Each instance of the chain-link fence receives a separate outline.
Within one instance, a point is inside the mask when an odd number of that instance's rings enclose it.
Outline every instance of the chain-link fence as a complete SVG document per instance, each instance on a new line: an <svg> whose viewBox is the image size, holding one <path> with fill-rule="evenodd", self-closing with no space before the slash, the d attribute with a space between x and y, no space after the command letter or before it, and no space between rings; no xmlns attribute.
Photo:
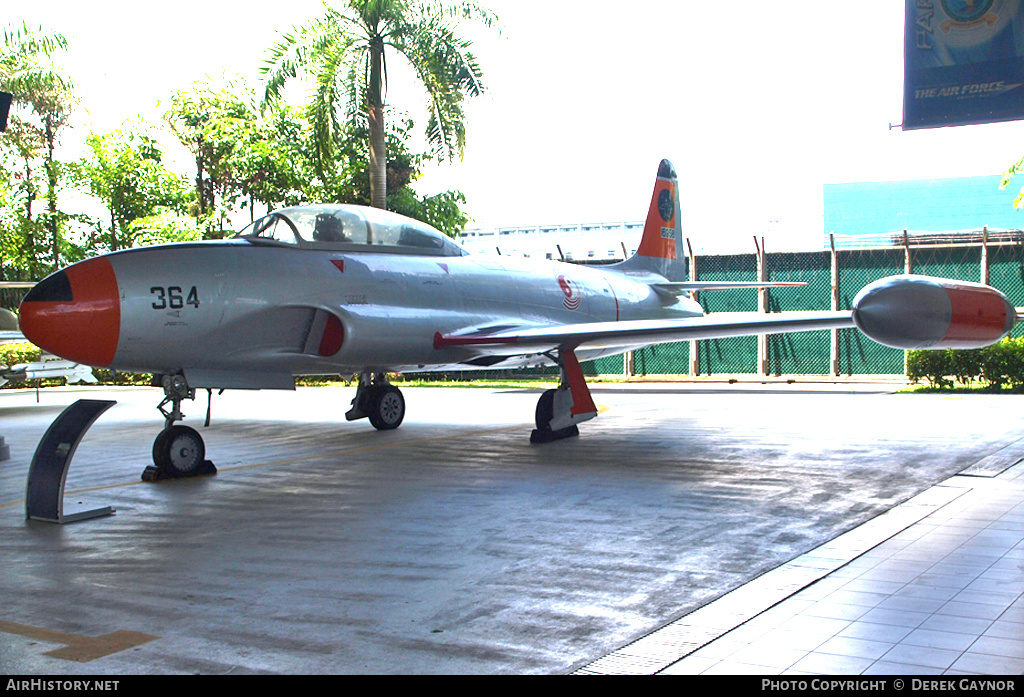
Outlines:
<svg viewBox="0 0 1024 697"><path fill-rule="evenodd" d="M831 307L831 258L827 252L809 252L807 253L773 254L766 255L767 280L778 282L804 282L807 286L776 288L765 291L768 299L767 305L770 312L794 311L828 311ZM765 372L772 375L791 374L826 374L830 372L830 331L816 331L768 336L766 341L767 365Z"/></svg>
<svg viewBox="0 0 1024 697"><path fill-rule="evenodd" d="M865 286L878 279L907 272L974 282L986 282L1005 293L1016 307L1024 306L1024 242L1004 239L995 244L978 241L962 244L914 244L912 238L903 246L812 252L764 254L759 268L757 251L747 254L695 257L691 278L703 281L727 280L748 281L801 281L807 286L756 290L708 291L697 295L706 313L767 309L771 312L836 310L851 310L853 298ZM905 374L905 352L880 345L853 329L770 335L760 344L756 336L661 345L636 352L630 375L704 375L729 374L865 376ZM1024 326L1017 326L1011 335L1024 337ZM766 308L759 307L762 292L766 298Z"/></svg>
<svg viewBox="0 0 1024 697"><path fill-rule="evenodd" d="M836 251L838 299L838 310L851 310L853 300L862 288L874 281L885 277L904 273L906 269L906 248L877 248L873 249L845 249ZM904 351L886 347L871 340L855 329L844 329L837 332L837 375L895 375L904 373Z"/></svg>

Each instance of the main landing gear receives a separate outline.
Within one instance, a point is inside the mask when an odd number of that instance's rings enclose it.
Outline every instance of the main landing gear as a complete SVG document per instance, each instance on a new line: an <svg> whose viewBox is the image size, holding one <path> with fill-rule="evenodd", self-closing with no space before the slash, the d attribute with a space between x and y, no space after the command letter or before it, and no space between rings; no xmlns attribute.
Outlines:
<svg viewBox="0 0 1024 697"><path fill-rule="evenodd" d="M161 377L165 397L157 407L165 419L165 426L153 443L153 466L147 467L142 479L149 481L167 478L180 478L217 473L214 464L205 458L205 446L202 436L195 429L175 422L182 420L181 401L195 399L195 389L190 387L183 375L166 375ZM550 355L562 369L559 388L543 392L538 402L535 416L536 428L531 435L531 442L542 443L579 435L577 424L596 417L597 411L576 356L571 349L563 348ZM361 373L351 409L345 415L348 421L367 418L377 430L392 430L401 426L405 413L405 401L401 391L388 382L386 373Z"/></svg>
<svg viewBox="0 0 1024 697"><path fill-rule="evenodd" d="M400 390L389 383L384 373L364 373L360 375L356 394L352 402L352 407L346 414L346 419L350 421L367 417L377 430L390 430L398 428L404 419L405 411L405 400Z"/></svg>
<svg viewBox="0 0 1024 697"><path fill-rule="evenodd" d="M165 396L158 408L165 418L165 427L155 439L153 447L153 458L154 466L147 467L142 478L147 481L169 478L180 478L217 473L213 463L205 459L205 444L199 432L190 427L174 423L184 418L180 408L182 399L195 399L195 388L190 388L183 375L166 375L161 378ZM165 407L171 405L170 411Z"/></svg>
<svg viewBox="0 0 1024 697"><path fill-rule="evenodd" d="M598 411L588 388L579 363L572 349L563 348L551 357L557 362L561 370L559 388L545 391L539 399L535 414L536 429L531 433L531 443L543 443L580 435L577 424L595 417Z"/></svg>

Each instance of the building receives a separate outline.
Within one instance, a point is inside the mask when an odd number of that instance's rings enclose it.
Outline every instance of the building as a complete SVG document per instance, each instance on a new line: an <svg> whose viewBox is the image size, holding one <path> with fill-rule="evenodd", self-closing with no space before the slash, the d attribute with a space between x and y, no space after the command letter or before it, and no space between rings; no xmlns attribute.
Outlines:
<svg viewBox="0 0 1024 697"><path fill-rule="evenodd" d="M904 232L910 237L924 237L942 243L979 241L984 230L993 241L1006 237L1016 239L1024 222L1024 212L1015 210L1013 203L1024 181L1012 180L1005 190L999 190L1001 176L985 176L903 181L824 184L824 247L830 247L830 236L837 247L874 247L901 244Z"/></svg>
<svg viewBox="0 0 1024 697"><path fill-rule="evenodd" d="M505 227L493 229L474 229L465 231L460 241L466 248L475 253L594 263L620 261L634 253L641 239L644 221L531 226L527 227Z"/></svg>

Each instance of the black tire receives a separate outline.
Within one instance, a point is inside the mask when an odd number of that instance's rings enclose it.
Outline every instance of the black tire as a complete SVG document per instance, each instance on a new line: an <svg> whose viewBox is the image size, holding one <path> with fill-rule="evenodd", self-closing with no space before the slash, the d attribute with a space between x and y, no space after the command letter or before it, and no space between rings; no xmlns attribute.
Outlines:
<svg viewBox="0 0 1024 697"><path fill-rule="evenodd" d="M553 410L553 406L556 390L550 389L542 393L541 397L539 398L535 413L535 418L536 428L540 431L551 431L551 422L554 415Z"/></svg>
<svg viewBox="0 0 1024 697"><path fill-rule="evenodd" d="M172 477L182 477L189 476L197 472L205 459L205 444L200 434L194 429L181 425L176 425L164 430L156 438L153 448L153 459L156 466L166 475Z"/></svg>
<svg viewBox="0 0 1024 697"><path fill-rule="evenodd" d="M378 430L390 430L398 428L404 419L405 409L404 397L399 389L391 385L386 385L373 392L369 400L368 418L373 426Z"/></svg>

